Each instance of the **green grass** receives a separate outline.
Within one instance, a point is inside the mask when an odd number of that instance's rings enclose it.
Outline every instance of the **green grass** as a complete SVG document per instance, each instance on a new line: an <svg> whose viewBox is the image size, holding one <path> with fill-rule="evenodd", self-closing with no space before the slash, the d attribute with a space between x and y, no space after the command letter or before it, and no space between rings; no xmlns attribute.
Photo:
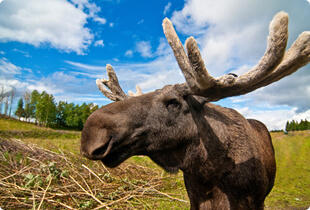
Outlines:
<svg viewBox="0 0 310 210"><path fill-rule="evenodd" d="M277 168L277 174L275 182L275 186L267 198L265 204L268 209L307 209L310 205L310 131L301 131L299 132L291 132L287 135L280 132L275 133L271 133L276 154ZM72 131L64 131L38 127L32 124L20 122L15 120L0 119L0 137L5 138L16 138L29 143L35 144L41 147L57 152L60 150L72 153L78 155L80 142L80 132ZM160 191L183 200L188 200L181 171L176 175L167 174L158 166L147 157L135 156L126 161L126 163L135 164L153 170L163 181ZM145 203L145 209L189 209L189 205L182 202L177 202L166 197L161 199L155 199L142 197L136 202ZM131 173L129 169L126 173ZM132 202L134 206L135 201Z"/></svg>
<svg viewBox="0 0 310 210"><path fill-rule="evenodd" d="M286 208L291 207L300 207L305 209L310 206L310 131L301 131L297 132L291 132L287 135L282 133L272 134L273 142L276 154L277 170L275 185L272 191L265 202L266 206L277 207L282 207Z"/></svg>
<svg viewBox="0 0 310 210"><path fill-rule="evenodd" d="M74 154L79 154L80 132L75 131L59 130L37 126L31 123L27 123L12 119L6 119L0 118L0 137L5 138L15 138L20 139L28 143L32 143L44 148L55 152L59 152L59 149L65 151L70 152Z"/></svg>
<svg viewBox="0 0 310 210"><path fill-rule="evenodd" d="M27 131L35 129L39 128L36 125L29 123L22 122L17 120L13 119L0 118L0 130L4 131L15 130L23 131Z"/></svg>

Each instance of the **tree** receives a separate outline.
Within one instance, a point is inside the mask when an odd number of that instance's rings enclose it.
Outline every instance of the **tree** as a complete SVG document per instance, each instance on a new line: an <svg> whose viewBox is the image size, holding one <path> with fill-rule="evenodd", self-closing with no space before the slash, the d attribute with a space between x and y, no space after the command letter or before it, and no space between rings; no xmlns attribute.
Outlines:
<svg viewBox="0 0 310 210"><path fill-rule="evenodd" d="M66 110L67 102L59 101L59 102L56 109L56 126L59 128L63 128L67 127L66 122Z"/></svg>
<svg viewBox="0 0 310 210"><path fill-rule="evenodd" d="M16 111L15 113L16 117L17 115L20 121L20 118L24 116L23 100L21 97L18 102L18 106Z"/></svg>
<svg viewBox="0 0 310 210"><path fill-rule="evenodd" d="M36 108L36 117L39 122L40 125L49 126L55 125L56 123L56 106L53 95L50 95L43 91L40 96L39 100L37 101Z"/></svg>
<svg viewBox="0 0 310 210"><path fill-rule="evenodd" d="M290 126L289 128L290 124L289 121L286 122L285 131L290 131Z"/></svg>
<svg viewBox="0 0 310 210"><path fill-rule="evenodd" d="M66 126L70 128L77 128L78 126L78 118L77 109L76 111L77 107L78 106L76 106L72 103L65 105L64 114Z"/></svg>
<svg viewBox="0 0 310 210"><path fill-rule="evenodd" d="M36 112L36 106L38 102L38 101L40 98L40 94L37 90L33 90L30 97L29 111L30 118L34 118L35 119L35 123L37 123Z"/></svg>
<svg viewBox="0 0 310 210"><path fill-rule="evenodd" d="M307 119L303 120L300 121L300 122L293 120L291 122L287 121L286 126L286 131L291 131L306 130L310 130L310 122L307 121Z"/></svg>

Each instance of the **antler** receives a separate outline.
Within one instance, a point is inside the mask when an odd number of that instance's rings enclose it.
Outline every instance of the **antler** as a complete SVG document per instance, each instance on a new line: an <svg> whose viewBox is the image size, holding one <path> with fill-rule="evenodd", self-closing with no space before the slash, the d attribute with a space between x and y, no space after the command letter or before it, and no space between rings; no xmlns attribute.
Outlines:
<svg viewBox="0 0 310 210"><path fill-rule="evenodd" d="M206 97L208 101L216 101L222 98L240 95L248 93L258 88L265 86L278 80L294 72L301 67L307 64L310 60L310 32L303 32L293 44L289 50L285 52L288 36L288 15L284 12L279 12L275 16L270 24L267 48L264 55L255 67L254 67L248 72L238 77L234 75L225 75L218 78L212 77L208 72L201 57L199 49L195 40L192 36L186 40L187 56L169 18L165 18L163 22L163 27L165 35L173 51L179 66L185 77L187 84L186 84L190 89L192 94L198 95Z"/></svg>
<svg viewBox="0 0 310 210"><path fill-rule="evenodd" d="M114 101L120 101L132 96L135 96L142 95L142 93L141 89L137 86L136 85L137 93L132 93L130 90L129 95L126 95L122 89L119 84L118 79L115 72L113 68L109 63L108 65L107 63L106 68L108 74L109 80L103 79L98 79L97 78L96 83L100 91L108 98ZM104 87L106 86L109 89L111 90L109 91Z"/></svg>

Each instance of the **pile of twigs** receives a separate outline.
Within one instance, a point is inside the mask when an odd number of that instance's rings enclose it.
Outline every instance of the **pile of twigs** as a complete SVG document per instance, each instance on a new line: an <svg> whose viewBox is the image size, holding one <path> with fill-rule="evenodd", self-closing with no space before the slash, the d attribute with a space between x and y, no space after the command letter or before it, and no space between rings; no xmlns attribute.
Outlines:
<svg viewBox="0 0 310 210"><path fill-rule="evenodd" d="M35 209L65 208L70 209L78 209L82 208L89 209L125 209L142 208L149 209L154 208L149 205L150 200L168 199L188 203L186 201L164 193L159 190L162 187L164 178L161 178L160 171L132 164L122 164L122 166L112 170L105 168L101 162L90 162L73 154L55 153L13 139L9 140L0 139L0 207L4 209L30 208Z"/></svg>

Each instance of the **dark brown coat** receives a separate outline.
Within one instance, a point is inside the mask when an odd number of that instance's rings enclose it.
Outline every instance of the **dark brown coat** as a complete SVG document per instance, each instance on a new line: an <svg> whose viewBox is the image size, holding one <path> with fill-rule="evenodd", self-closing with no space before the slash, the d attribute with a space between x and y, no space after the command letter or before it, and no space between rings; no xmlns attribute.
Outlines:
<svg viewBox="0 0 310 210"><path fill-rule="evenodd" d="M176 173L179 169L183 171L185 183L191 203L191 209L263 209L264 199L270 191L274 182L276 168L273 148L270 136L265 126L256 120L248 120L234 110L222 107L209 103L205 104L197 97L189 96L185 98L172 86L167 86L162 89L151 93L110 104L94 112L87 121L82 132L81 147L81 152L88 158L102 161L106 166L115 167L131 156L136 155L146 155L168 172Z"/></svg>

